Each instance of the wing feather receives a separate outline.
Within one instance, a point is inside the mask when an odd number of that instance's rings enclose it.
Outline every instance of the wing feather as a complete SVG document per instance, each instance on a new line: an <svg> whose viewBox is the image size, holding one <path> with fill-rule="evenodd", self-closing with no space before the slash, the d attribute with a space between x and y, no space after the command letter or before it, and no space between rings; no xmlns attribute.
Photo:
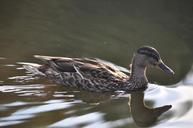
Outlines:
<svg viewBox="0 0 193 128"><path fill-rule="evenodd" d="M83 77L91 77L107 79L125 79L129 78L129 74L130 74L129 70L126 69L122 67L115 65L111 63L110 62L95 58L94 59L84 58L75 58L59 57L55 57L45 56L35 55L35 58L37 58L43 61L44 62L53 69L59 72L77 72L77 69L82 76L83 74Z"/></svg>

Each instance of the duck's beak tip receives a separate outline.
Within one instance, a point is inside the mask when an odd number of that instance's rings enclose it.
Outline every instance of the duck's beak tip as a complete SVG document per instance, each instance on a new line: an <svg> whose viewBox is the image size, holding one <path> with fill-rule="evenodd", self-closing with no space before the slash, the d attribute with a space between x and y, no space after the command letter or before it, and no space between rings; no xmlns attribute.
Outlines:
<svg viewBox="0 0 193 128"><path fill-rule="evenodd" d="M174 75L176 73L165 64L161 61L159 65L158 64L159 68L160 68L166 73L170 75Z"/></svg>

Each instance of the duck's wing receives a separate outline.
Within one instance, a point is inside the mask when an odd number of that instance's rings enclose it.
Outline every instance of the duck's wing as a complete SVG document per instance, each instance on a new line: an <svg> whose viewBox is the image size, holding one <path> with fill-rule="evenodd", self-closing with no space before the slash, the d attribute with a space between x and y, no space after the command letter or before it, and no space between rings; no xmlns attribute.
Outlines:
<svg viewBox="0 0 193 128"><path fill-rule="evenodd" d="M97 59L98 62L102 63L111 67L116 70L118 70L128 75L129 77L131 74L131 63L128 68L128 69L121 66L116 65L108 61L96 58L94 59Z"/></svg>
<svg viewBox="0 0 193 128"><path fill-rule="evenodd" d="M93 58L95 59L83 58L75 58L59 57L55 57L45 56L35 55L35 57L42 60L46 65L55 70L59 72L76 72L80 74L83 77L89 78L90 77L108 79L128 79L129 77L130 71L125 68L118 66L115 65L109 62L99 59Z"/></svg>

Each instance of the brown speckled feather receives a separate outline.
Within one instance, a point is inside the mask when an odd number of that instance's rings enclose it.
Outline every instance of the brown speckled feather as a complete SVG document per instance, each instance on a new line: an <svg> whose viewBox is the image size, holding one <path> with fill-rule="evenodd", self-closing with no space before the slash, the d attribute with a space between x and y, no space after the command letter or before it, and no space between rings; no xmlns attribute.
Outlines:
<svg viewBox="0 0 193 128"><path fill-rule="evenodd" d="M55 83L73 87L77 87L92 91L98 92L113 91L128 89L124 87L128 85L127 81L128 81L130 77L130 72L126 69L122 67L117 66L109 62L94 58L95 59L83 58L76 58L56 57L42 56L36 55L35 57L43 61L45 63L37 68L37 69L44 74L44 76L55 82Z"/></svg>
<svg viewBox="0 0 193 128"><path fill-rule="evenodd" d="M88 78L90 79L91 77L99 79L107 79L111 80L115 79L120 80L128 79L129 77L129 73L125 73L119 69L114 65L105 61L99 59L93 58L95 59L83 58L74 58L56 57L42 56L38 56L36 55L35 57L40 59L44 61L48 67L50 67L55 70L59 72L66 72L73 73L78 71L84 78Z"/></svg>

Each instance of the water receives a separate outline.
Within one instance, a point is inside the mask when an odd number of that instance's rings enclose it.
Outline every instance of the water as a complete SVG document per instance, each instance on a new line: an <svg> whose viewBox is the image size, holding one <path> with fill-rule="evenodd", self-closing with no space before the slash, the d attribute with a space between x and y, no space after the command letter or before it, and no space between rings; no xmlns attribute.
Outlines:
<svg viewBox="0 0 193 128"><path fill-rule="evenodd" d="M24 0L20 2L13 2L1 1L0 8L0 108L0 127L28 127L48 127L52 128L59 127L113 128L136 127L142 126L151 127L193 127L193 106L193 69L191 69L193 60L192 31L193 24L192 9L192 3L180 1L173 2L157 1L153 1L144 3L137 1L134 2L128 1L121 2L117 1L80 1L43 1L39 2ZM47 80L27 73L23 69L17 62L40 62L33 58L34 54L58 56L81 57L96 57L107 60L124 67L128 67L134 51L142 45L149 45L157 48L166 64L170 66L176 73L174 76L167 76L162 71L155 69L148 70L148 78L151 83L146 91L129 94L109 94L93 93L73 88L68 88L54 84Z"/></svg>
<svg viewBox="0 0 193 128"><path fill-rule="evenodd" d="M58 85L53 84L48 81L25 73L23 69L18 65L9 65L4 65L4 67L14 68L11 70L16 70L22 74L14 77L8 77L8 80L2 83L0 87L0 95L1 99L0 106L0 110L1 114L0 119L0 126L3 127L48 127L52 128L59 127L85 127L92 128L99 127L104 128L132 127L136 127L140 126L145 127L149 126L156 127L192 127L193 123L192 119L193 111L193 85L192 81L193 79L193 68L183 80L176 84L168 87L161 86L154 84L149 84L148 89L144 92L136 92L129 94L107 94L89 92L72 88L68 88Z"/></svg>

